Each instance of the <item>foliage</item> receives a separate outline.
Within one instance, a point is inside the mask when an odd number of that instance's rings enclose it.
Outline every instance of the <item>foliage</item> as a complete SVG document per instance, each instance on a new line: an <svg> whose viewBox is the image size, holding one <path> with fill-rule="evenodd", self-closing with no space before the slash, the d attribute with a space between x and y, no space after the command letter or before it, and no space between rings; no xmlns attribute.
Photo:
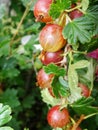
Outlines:
<svg viewBox="0 0 98 130"><path fill-rule="evenodd" d="M35 23L35 19L34 19L32 11L29 10L20 28L18 33L13 42L11 46L11 41L14 34L15 36L17 26L18 26L26 7L29 5L28 1L18 1L12 0L11 3L10 8L8 13L6 13L6 6L0 4L0 35L0 102L6 105L1 109L5 108L6 108L6 119L3 124L8 123L7 125L12 127L14 130L18 130L25 129L23 130L32 129L49 129L49 127L46 123L45 114L47 111L47 106L44 105L41 101L40 93L35 83L36 83L36 72L43 66L38 58L38 57L40 50L38 47L39 46L38 37L39 32L42 27L43 26L39 23ZM1 130L13 130L9 127L2 127L4 126L0 127ZM12 118L11 120L10 111L10 106L12 110ZM40 120L36 115L36 113L40 115ZM32 6L33 8L34 4L32 1ZM43 108L44 106L44 112L43 109L39 109L39 108ZM1 120L0 118L0 122L1 124ZM1 118L1 113L0 116ZM33 122L32 124L30 123Z"/></svg>
<svg viewBox="0 0 98 130"><path fill-rule="evenodd" d="M96 66L98 66L98 60L92 58L87 56L87 53L94 50L98 47L98 6L97 4L98 0L81 0L81 5L80 10L85 14L81 17L73 20L71 20L68 15L70 10L73 3L77 3L78 0L55 0L51 5L49 12L53 19L57 23L63 23L57 21L61 20L61 18L64 12L67 20L66 24L62 24L63 28L62 34L67 41L69 45L69 49L66 53L66 49L65 47L63 56L66 60L60 67L52 63L44 67L39 58L40 53L42 49L39 43L39 34L45 23L36 22L33 13L34 5L37 0L11 0L11 4L9 8L9 13L6 9L6 5L0 3L0 67L0 130L30 130L34 129L41 130L51 130L47 123L46 119L46 115L49 107L59 104L63 98L66 99L62 107L68 106L70 113L74 119L74 114L78 114L78 118L81 114L85 114L85 121L81 123L81 128L85 128L89 130L96 130L98 127L98 92L97 87L98 81L96 80L95 73ZM40 90L37 86L36 82L36 78L37 72L43 67L47 74L55 74L51 84L53 89L54 97L50 94L47 88ZM78 86L78 82L81 82L87 85L91 92L90 97L86 98L81 96L81 90ZM60 127L55 130L62 130ZM2 126L6 124L8 126ZM12 111L12 117L11 114L11 109ZM89 124L90 120L92 122Z"/></svg>
<svg viewBox="0 0 98 130"><path fill-rule="evenodd" d="M0 128L2 130L14 130L12 128L7 126L1 127L2 126L4 125L12 119L12 116L10 115L11 113L11 109L8 105L4 105L0 103Z"/></svg>

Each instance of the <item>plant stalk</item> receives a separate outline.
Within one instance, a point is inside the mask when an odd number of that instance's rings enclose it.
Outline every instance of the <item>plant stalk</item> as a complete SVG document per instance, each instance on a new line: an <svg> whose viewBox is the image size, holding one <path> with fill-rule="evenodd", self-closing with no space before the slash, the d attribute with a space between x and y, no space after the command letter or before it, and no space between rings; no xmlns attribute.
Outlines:
<svg viewBox="0 0 98 130"><path fill-rule="evenodd" d="M16 29L16 31L12 38L10 42L10 48L9 53L11 56L12 52L12 46L14 42L14 40L19 31L20 28L25 18L29 11L29 9L33 1L33 0L29 2L22 17Z"/></svg>

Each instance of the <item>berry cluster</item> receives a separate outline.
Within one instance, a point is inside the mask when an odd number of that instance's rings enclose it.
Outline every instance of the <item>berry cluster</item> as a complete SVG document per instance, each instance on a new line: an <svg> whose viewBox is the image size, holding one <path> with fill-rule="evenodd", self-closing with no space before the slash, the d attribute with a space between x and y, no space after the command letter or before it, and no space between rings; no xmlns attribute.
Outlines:
<svg viewBox="0 0 98 130"><path fill-rule="evenodd" d="M46 24L41 31L39 37L39 41L43 49L39 57L40 57L41 61L42 61L43 65L47 66L48 65L51 63L53 63L58 66L60 67L64 67L66 66L66 62L63 56L64 56L65 51L67 50L67 51L71 49L71 46L69 46L67 40L63 38L62 32L63 28L66 24L67 20L64 20L67 18L64 18L60 23L59 19L54 20L49 14L50 7L53 2L56 2L52 0L38 0L35 5L34 8L34 15L37 21L46 23ZM56 105L50 108L47 115L47 120L50 126L54 128L58 128L56 127L62 128L66 127L66 129L75 130L81 130L81 129L78 125L75 127L73 127L73 124L70 118L70 113L67 107L63 107L62 103L58 104L60 105ZM54 74L48 74L43 70L45 69L40 69L37 75L37 82L41 89L43 89L47 88L51 96L52 96L55 98L56 98L54 92L53 94L52 86L52 84L51 86L54 76ZM70 18L72 20L79 17L83 16L83 13L79 10L75 8L77 6L76 3L71 6L72 11L68 12L66 12ZM89 97L90 95L90 91L88 87L84 84L79 82L77 86L81 88L81 95L85 97ZM62 100L63 98L60 94L61 102ZM78 4L79 6L79 1Z"/></svg>

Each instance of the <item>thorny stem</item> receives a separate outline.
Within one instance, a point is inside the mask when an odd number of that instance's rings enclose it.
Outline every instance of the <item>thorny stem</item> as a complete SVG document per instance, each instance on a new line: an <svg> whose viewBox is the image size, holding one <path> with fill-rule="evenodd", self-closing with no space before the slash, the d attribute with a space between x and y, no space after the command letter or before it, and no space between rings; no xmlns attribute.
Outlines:
<svg viewBox="0 0 98 130"><path fill-rule="evenodd" d="M76 130L76 129L85 118L85 116L83 115L81 115L79 120L74 124L71 130Z"/></svg>
<svg viewBox="0 0 98 130"><path fill-rule="evenodd" d="M11 56L12 53L12 46L14 42L14 40L19 31L20 28L26 16L27 15L32 2L33 2L33 0L29 2L22 17L16 29L16 31L12 38L10 42L10 52L9 50Z"/></svg>

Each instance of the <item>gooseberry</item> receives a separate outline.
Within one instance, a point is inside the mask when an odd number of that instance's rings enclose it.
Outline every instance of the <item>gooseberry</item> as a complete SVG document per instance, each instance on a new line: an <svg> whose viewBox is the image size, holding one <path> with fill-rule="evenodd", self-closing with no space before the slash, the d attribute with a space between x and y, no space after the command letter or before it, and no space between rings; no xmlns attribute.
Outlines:
<svg viewBox="0 0 98 130"><path fill-rule="evenodd" d="M45 22L45 23L53 21L52 20L52 18L49 14L50 4L51 6L52 0L38 0L35 5L34 8L34 16L36 17L36 21Z"/></svg>
<svg viewBox="0 0 98 130"><path fill-rule="evenodd" d="M69 15L72 20L76 18L78 18L82 16L83 16L83 14L80 10L76 9L72 11L69 13ZM73 4L72 3L71 8L73 8L77 5L75 4Z"/></svg>
<svg viewBox="0 0 98 130"><path fill-rule="evenodd" d="M63 59L63 55L61 54L63 54L63 50L59 50L61 51L53 52L48 52L42 51L40 55L40 58L41 60L44 65L49 65L47 64L53 63L57 65L60 65L60 61Z"/></svg>
<svg viewBox="0 0 98 130"><path fill-rule="evenodd" d="M52 78L55 76L52 74L48 74L43 70L45 69L40 69L37 75L37 82L40 88L46 88L51 87Z"/></svg>
<svg viewBox="0 0 98 130"><path fill-rule="evenodd" d="M66 43L66 40L63 38L62 31L63 28L60 26L56 24L47 24L41 31L39 37L39 41L44 51L50 52L54 52L58 51L62 48L63 48Z"/></svg>
<svg viewBox="0 0 98 130"><path fill-rule="evenodd" d="M55 105L57 106L54 106L51 108L50 109L48 112L47 116L47 120L50 126L54 128L58 128L57 127L61 128L68 124L69 122L69 113L67 109L65 108L64 108L60 110L60 105Z"/></svg>

